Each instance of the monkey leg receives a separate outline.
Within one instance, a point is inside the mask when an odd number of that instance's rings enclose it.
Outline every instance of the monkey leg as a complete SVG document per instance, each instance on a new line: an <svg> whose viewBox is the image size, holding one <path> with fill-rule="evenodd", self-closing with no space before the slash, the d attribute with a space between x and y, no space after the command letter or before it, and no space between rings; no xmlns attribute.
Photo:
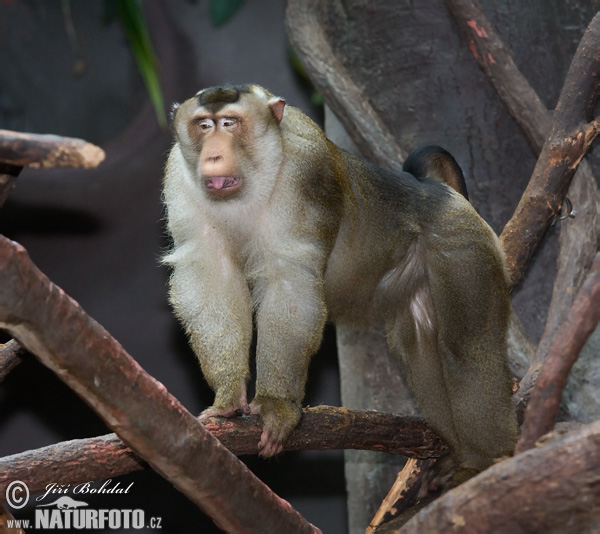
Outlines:
<svg viewBox="0 0 600 534"><path fill-rule="evenodd" d="M271 281L267 286L257 312L257 372L256 395L251 405L252 412L261 414L263 429L259 446L259 455L267 457L280 453L288 436L297 425L301 416L301 407L310 359L320 345L326 315L321 282L303 272L296 272L293 277Z"/></svg>
<svg viewBox="0 0 600 534"><path fill-rule="evenodd" d="M428 248L416 246L414 250L420 264L428 267L403 272L405 293L400 292L397 315L387 319L388 339L392 352L401 355L406 365L409 381L424 416L430 425L449 442L452 451L451 458L441 464L448 477L467 478L490 465L494 459L511 453L516 440L516 421L511 399L511 387L506 355L506 333L508 317L508 295L502 265L470 242L464 249L459 248L432 258Z"/></svg>
<svg viewBox="0 0 600 534"><path fill-rule="evenodd" d="M249 376L249 351L252 339L252 306L250 294L244 278L241 274L232 269L222 269L220 265L210 265L197 261L179 261L175 264L170 283L170 299L178 317L183 324L190 340L191 345L200 362L204 376L215 393L214 405L202 412L202 416L234 416L238 411L244 414L250 413L246 392L246 387Z"/></svg>
<svg viewBox="0 0 600 534"><path fill-rule="evenodd" d="M438 327L437 352L441 365L459 445L456 455L462 468L481 470L489 466L493 459L512 454L517 437L516 417L512 401L512 386L507 360L507 333L510 308L507 284L502 264L491 251L491 243L472 243L433 263L430 269L429 284Z"/></svg>

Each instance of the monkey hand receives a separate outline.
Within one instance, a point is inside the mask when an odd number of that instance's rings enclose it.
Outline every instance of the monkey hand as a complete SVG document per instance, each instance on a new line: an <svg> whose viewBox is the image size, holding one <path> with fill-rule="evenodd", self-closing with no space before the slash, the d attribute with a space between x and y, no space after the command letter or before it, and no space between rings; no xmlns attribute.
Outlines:
<svg viewBox="0 0 600 534"><path fill-rule="evenodd" d="M214 404L210 407L204 410L199 417L211 417L216 416L227 417L231 417L240 413L243 415L248 415L252 412L247 401L245 382L243 382L242 391L237 391L232 394L230 388L222 388L218 390L215 399ZM227 392L226 395L222 393Z"/></svg>
<svg viewBox="0 0 600 534"><path fill-rule="evenodd" d="M251 404L251 413L260 415L262 420L263 429L258 447L259 455L263 457L272 457L282 452L285 442L300 420L302 411L300 406L296 402L265 396L256 396Z"/></svg>

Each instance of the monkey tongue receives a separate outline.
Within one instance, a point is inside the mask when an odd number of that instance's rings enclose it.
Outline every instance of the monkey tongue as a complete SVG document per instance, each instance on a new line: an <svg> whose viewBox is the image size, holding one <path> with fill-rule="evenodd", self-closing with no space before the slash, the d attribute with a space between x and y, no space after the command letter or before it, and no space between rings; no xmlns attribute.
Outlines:
<svg viewBox="0 0 600 534"><path fill-rule="evenodd" d="M219 190L228 189L237 186L239 183L239 179L232 177L216 176L214 177L210 177L205 180L206 188L211 189Z"/></svg>

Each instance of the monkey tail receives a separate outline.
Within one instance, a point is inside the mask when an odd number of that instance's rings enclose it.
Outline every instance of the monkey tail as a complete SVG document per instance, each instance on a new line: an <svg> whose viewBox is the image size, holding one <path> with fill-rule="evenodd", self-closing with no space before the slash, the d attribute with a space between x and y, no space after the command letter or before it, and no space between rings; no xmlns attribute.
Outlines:
<svg viewBox="0 0 600 534"><path fill-rule="evenodd" d="M463 173L460 167L452 155L444 149L438 146L433 145L429 145L415 149L404 162L403 171L407 172L418 178L428 177L440 182L448 185L469 200L467 189Z"/></svg>

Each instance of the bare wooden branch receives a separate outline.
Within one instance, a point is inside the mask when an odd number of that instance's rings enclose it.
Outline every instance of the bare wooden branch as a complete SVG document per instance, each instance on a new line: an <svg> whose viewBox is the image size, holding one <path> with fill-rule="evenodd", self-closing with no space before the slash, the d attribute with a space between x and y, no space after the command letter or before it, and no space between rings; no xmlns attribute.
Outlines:
<svg viewBox="0 0 600 534"><path fill-rule="evenodd" d="M574 175L576 168L597 135L596 122L592 116L597 100L600 75L600 14L596 14L581 40L572 62L554 114L552 131L544 146L530 182L513 216L504 229L500 238L506 253L513 286L518 283L552 221L559 212Z"/></svg>
<svg viewBox="0 0 600 534"><path fill-rule="evenodd" d="M553 428L569 373L585 343L596 327L600 319L600 253L598 253L587 278L576 298L566 321L561 327L545 360L525 413L525 418L520 438L515 452L521 452L533 447L538 439ZM526 394L522 391L521 396Z"/></svg>
<svg viewBox="0 0 600 534"><path fill-rule="evenodd" d="M2 382L12 369L16 367L22 361L22 357L26 351L19 345L17 341L13 339L4 344L0 344L0 382Z"/></svg>
<svg viewBox="0 0 600 534"><path fill-rule="evenodd" d="M80 139L64 137L47 134L35 134L23 133L6 130L0 130L0 161L12 165L44 168L57 167L77 167L90 168L98 166L105 158L105 154L103 150L95 145Z"/></svg>
<svg viewBox="0 0 600 534"><path fill-rule="evenodd" d="M418 492L422 481L419 475L422 474L422 470L429 467L428 463L414 459L409 459L402 470L397 476L396 480L366 530L364 534L375 534L379 532L381 525L388 522L397 517L407 510L409 506L413 506L416 504Z"/></svg>
<svg viewBox="0 0 600 534"><path fill-rule="evenodd" d="M22 170L22 166L13 165L0 162L0 207L2 207L11 191L14 189L17 178Z"/></svg>
<svg viewBox="0 0 600 534"><path fill-rule="evenodd" d="M462 532L472 534L526 534L534 532L549 534L563 534L567 532L597 532L600 525L600 421L576 430L546 444L499 463L442 496L400 528L391 522L377 532L389 534L438 534L453 532Z"/></svg>
<svg viewBox="0 0 600 534"><path fill-rule="evenodd" d="M405 455L414 458L438 457L446 453L448 447L418 418L352 410L327 406L305 409L301 422L286 444L285 450L365 449ZM13 480L20 480L26 483L32 493L43 490L50 482L75 484L114 477L148 467L146 463L113 433L104 436L69 441L5 457L0 459L0 501L4 496L6 486ZM261 431L261 426L257 416L226 418L213 417L199 421L235 455L256 454Z"/></svg>
<svg viewBox="0 0 600 534"><path fill-rule="evenodd" d="M387 168L400 168L407 155L373 107L367 95L355 83L340 59L334 52L320 22L319 12L326 6L319 0L289 0L286 15L286 23L288 35L294 48L299 55L312 80L340 121L364 157L373 162ZM360 128L355 127L360 124Z"/></svg>
<svg viewBox="0 0 600 534"><path fill-rule="evenodd" d="M208 514L221 529L235 533L320 532L259 480L215 438L157 381L148 375L102 327L88 316L77 304L38 270L20 245L0 236L0 326L8 331L28 350L53 371L94 409L112 429L157 471Z"/></svg>

